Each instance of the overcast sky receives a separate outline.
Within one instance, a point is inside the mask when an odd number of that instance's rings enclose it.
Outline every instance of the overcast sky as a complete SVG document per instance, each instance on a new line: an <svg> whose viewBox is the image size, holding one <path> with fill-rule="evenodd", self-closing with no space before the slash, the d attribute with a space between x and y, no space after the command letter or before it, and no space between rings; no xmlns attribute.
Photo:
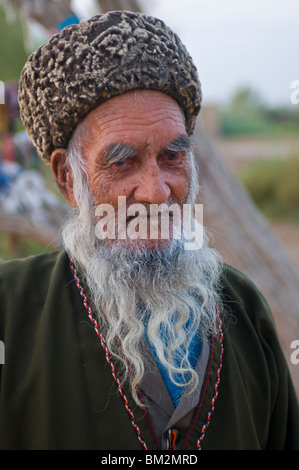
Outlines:
<svg viewBox="0 0 299 470"><path fill-rule="evenodd" d="M268 104L290 105L291 82L299 79L299 0L164 0L141 0L145 12L163 19L182 39L192 56L197 67L202 85L205 103L228 101L231 96L237 88L249 85L259 92Z"/></svg>

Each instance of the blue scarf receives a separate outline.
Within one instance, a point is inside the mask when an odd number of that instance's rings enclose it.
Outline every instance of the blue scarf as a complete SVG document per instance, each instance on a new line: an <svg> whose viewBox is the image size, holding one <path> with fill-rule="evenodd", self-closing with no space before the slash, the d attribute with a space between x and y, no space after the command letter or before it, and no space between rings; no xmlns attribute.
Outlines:
<svg viewBox="0 0 299 470"><path fill-rule="evenodd" d="M146 332L145 336L148 344L155 359L158 368L167 388L172 400L175 407L177 406L184 391L184 387L174 384L171 379L169 373L161 363L157 356L155 346L149 342L146 327ZM200 337L198 332L191 332L190 326L191 318L187 323L186 328L192 336L188 358L193 369L196 365L200 356L201 350L201 344ZM186 380L185 374L176 374L175 378L178 383L184 384ZM180 359L185 351L185 347L181 346L180 350L177 355L176 363L179 367ZM169 338L167 338L167 335L163 334L163 339L166 346L169 342Z"/></svg>

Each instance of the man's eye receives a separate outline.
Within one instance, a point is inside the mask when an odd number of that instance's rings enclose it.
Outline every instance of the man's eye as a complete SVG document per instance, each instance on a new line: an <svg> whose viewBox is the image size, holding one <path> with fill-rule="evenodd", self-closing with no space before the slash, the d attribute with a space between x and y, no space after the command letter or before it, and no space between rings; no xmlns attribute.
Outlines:
<svg viewBox="0 0 299 470"><path fill-rule="evenodd" d="M163 155L163 160L169 162L178 162L180 158L181 154L182 153L172 152L168 152L170 153L165 153L164 157Z"/></svg>
<svg viewBox="0 0 299 470"><path fill-rule="evenodd" d="M131 162L133 162L133 156L127 156L127 157L116 159L113 164L115 166L119 168L129 167Z"/></svg>
<svg viewBox="0 0 299 470"><path fill-rule="evenodd" d="M115 162L114 161L114 165L120 168L125 166L126 164L126 160L119 160Z"/></svg>

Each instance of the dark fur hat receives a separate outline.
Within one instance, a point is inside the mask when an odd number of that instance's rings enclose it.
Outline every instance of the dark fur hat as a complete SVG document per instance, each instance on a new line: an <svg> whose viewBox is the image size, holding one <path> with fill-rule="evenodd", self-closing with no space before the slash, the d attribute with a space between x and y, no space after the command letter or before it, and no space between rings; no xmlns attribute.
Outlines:
<svg viewBox="0 0 299 470"><path fill-rule="evenodd" d="M161 91L173 97L181 107L185 116L187 133L192 134L201 101L201 90L196 69L188 52L180 40L161 20L138 13L123 11L113 11L84 20L77 24L67 27L51 37L48 43L40 47L30 56L23 69L19 87L19 99L20 113L30 139L42 159L49 162L52 151L57 148L66 148L78 122L102 102L118 94L135 89L153 89Z"/></svg>

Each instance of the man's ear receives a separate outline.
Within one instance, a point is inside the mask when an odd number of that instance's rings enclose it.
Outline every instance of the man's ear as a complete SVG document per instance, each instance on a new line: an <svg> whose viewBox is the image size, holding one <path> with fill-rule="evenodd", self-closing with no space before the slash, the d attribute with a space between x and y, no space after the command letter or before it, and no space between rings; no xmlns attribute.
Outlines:
<svg viewBox="0 0 299 470"><path fill-rule="evenodd" d="M73 191L73 177L71 169L66 165L67 153L67 149L57 149L52 152L50 162L52 171L54 175L58 186L61 192L72 208L77 206Z"/></svg>

